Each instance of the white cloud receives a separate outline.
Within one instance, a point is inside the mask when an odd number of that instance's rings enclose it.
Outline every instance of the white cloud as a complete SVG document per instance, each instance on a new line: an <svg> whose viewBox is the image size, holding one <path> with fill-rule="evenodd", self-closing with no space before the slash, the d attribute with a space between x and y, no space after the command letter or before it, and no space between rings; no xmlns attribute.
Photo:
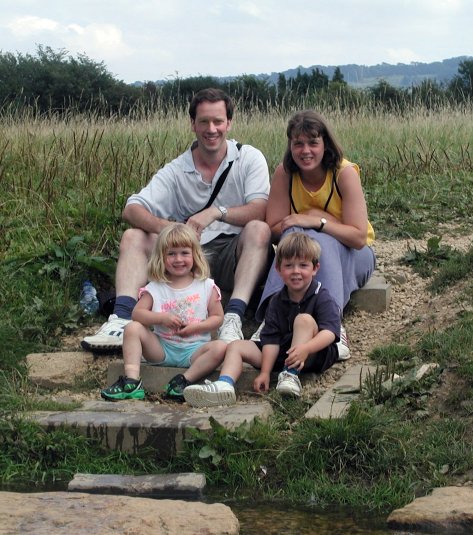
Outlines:
<svg viewBox="0 0 473 535"><path fill-rule="evenodd" d="M131 48L124 43L122 31L114 25L110 24L98 24L94 23L89 25L83 26L76 24L69 24L64 29L64 41L67 48L71 51L85 51L87 55L98 57L102 56L104 60L129 56L132 52Z"/></svg>
<svg viewBox="0 0 473 535"><path fill-rule="evenodd" d="M56 21L46 18L42 18L34 16L27 16L23 17L18 17L9 22L6 26L12 33L15 37L26 37L46 31L55 31L59 26Z"/></svg>
<svg viewBox="0 0 473 535"><path fill-rule="evenodd" d="M407 48L386 48L387 57L384 61L387 63L403 63L408 64L412 62L418 62L423 60L418 54Z"/></svg>

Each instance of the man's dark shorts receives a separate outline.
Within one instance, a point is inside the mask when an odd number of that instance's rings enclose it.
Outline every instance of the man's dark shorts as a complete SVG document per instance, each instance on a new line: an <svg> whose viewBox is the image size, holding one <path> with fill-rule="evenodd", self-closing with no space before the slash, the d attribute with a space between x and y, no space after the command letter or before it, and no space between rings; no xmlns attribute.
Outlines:
<svg viewBox="0 0 473 535"><path fill-rule="evenodd" d="M234 287L234 276L237 264L237 253L238 243L240 235L236 234L229 235L221 234L213 240L202 246L210 266L211 275L217 285L223 291L228 292L232 292ZM271 264L274 253L273 247L270 243L268 246L268 256L266 268L264 275L265 278Z"/></svg>

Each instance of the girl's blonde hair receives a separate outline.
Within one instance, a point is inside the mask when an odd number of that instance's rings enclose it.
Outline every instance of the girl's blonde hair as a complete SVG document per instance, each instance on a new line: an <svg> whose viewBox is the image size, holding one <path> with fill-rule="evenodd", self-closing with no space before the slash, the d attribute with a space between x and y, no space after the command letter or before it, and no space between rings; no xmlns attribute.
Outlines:
<svg viewBox="0 0 473 535"><path fill-rule="evenodd" d="M209 266L199 241L196 235L189 227L182 223L174 223L165 227L160 233L152 251L148 266L148 275L149 279L159 282L170 282L165 267L165 257L169 249L176 247L188 247L192 249L193 263L192 271L194 278L203 280L209 277L210 273Z"/></svg>

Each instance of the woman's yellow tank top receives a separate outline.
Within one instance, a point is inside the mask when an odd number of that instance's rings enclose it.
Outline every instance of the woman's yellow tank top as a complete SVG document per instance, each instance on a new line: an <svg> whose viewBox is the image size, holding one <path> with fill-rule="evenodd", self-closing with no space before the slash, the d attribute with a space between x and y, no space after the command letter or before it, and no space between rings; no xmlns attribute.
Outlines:
<svg viewBox="0 0 473 535"><path fill-rule="evenodd" d="M327 170L325 181L320 189L314 192L308 191L303 184L299 173L294 173L292 177L292 188L291 192L294 205L298 213L302 213L313 208L318 208L323 209L341 221L342 213L342 200L335 183L333 180L333 174L332 170ZM375 237L374 229L368 220L367 245L371 245L374 241ZM345 159L343 159L338 172L349 166L353 166L359 175L360 173L359 166ZM291 204L291 213L295 213L293 206Z"/></svg>

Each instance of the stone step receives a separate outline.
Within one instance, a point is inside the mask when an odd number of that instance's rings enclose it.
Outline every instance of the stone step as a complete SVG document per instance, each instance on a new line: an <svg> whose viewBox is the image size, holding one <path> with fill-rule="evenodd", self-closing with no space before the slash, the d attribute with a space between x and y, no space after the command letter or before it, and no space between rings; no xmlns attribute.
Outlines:
<svg viewBox="0 0 473 535"><path fill-rule="evenodd" d="M188 369L182 368L162 367L143 362L140 371L144 389L149 393L162 393L169 380L177 374L182 374ZM242 373L236 385L236 391L242 393L246 392L253 393L253 383L255 378L259 375L259 371L248 364L244 364ZM123 359L117 359L109 363L107 374L107 384L110 385L117 381L120 375L124 375L124 363ZM207 379L213 381L217 380L219 376L219 369L208 375ZM277 384L278 373L271 373L271 385ZM307 376L313 376L313 374L307 374Z"/></svg>
<svg viewBox="0 0 473 535"><path fill-rule="evenodd" d="M391 284L385 280L384 276L376 270L374 272L366 285L359 290L353 292L350 298L350 304L359 309L371 313L381 313L385 311L389 308L391 297Z"/></svg>
<svg viewBox="0 0 473 535"><path fill-rule="evenodd" d="M310 419L315 418L325 419L338 418L342 418L347 412L352 402L358 398L360 391L360 386L368 375L376 373L377 367L366 365L356 365L348 368L344 375L329 389L324 393L310 409L306 412L305 417Z"/></svg>
<svg viewBox="0 0 473 535"><path fill-rule="evenodd" d="M72 428L89 438L95 438L105 447L126 452L138 453L144 449L151 448L162 458L168 458L183 449L184 440L190 436L189 429L195 429L206 431L211 431L211 418L227 429L234 429L245 423L252 423L257 418L264 421L273 413L271 406L267 401L251 402L238 402L234 406L203 409L190 408L187 404L149 402L139 400L112 402L98 400L84 402L80 408L74 410L57 412L49 411L36 411L28 414L29 418L48 430L64 427Z"/></svg>
<svg viewBox="0 0 473 535"><path fill-rule="evenodd" d="M188 473L145 475L138 476L130 475L100 474L90 474L76 473L66 489L70 492L77 492L101 494L123 495L169 499L203 500L206 486L206 479L203 473Z"/></svg>

